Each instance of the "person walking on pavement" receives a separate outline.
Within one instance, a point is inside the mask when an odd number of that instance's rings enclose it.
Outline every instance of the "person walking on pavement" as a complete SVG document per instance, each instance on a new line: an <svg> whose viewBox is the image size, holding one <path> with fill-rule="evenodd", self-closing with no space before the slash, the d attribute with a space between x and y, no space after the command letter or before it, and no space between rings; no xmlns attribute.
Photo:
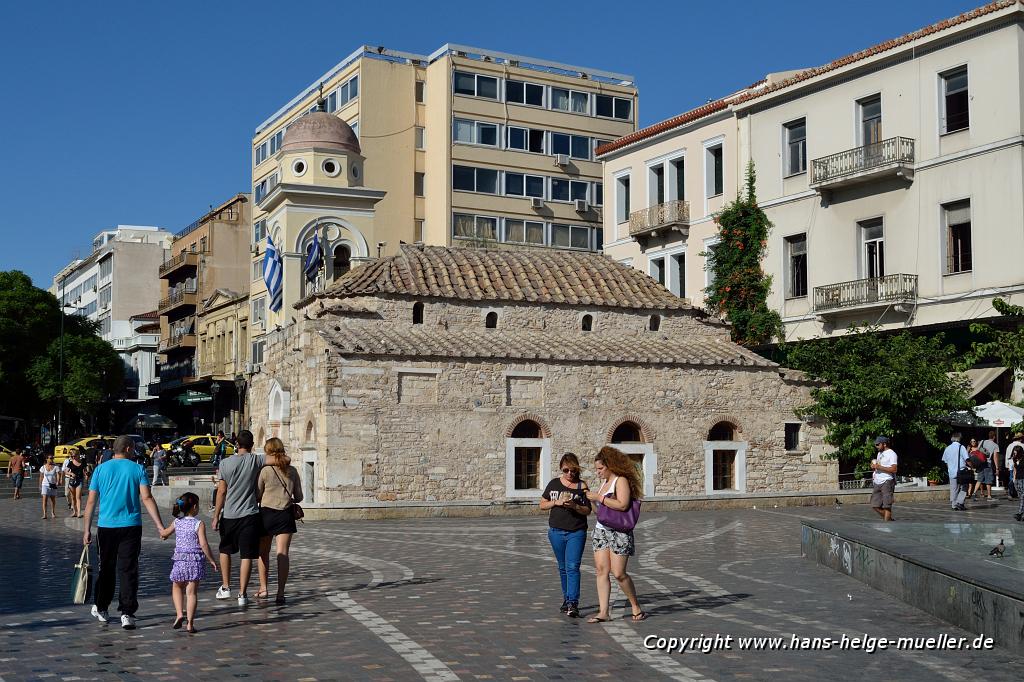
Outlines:
<svg viewBox="0 0 1024 682"><path fill-rule="evenodd" d="M211 458L211 463L214 468L212 479L214 483L214 487L211 492L210 509L213 510L216 504L217 488L216 484L218 480L219 464L227 456L227 443L223 431L219 431L216 440L215 448Z"/></svg>
<svg viewBox="0 0 1024 682"><path fill-rule="evenodd" d="M7 472L8 477L12 480L14 491L13 499L17 500L21 498L21 491L23 483L26 461L20 448L9 461Z"/></svg>
<svg viewBox="0 0 1024 682"><path fill-rule="evenodd" d="M1024 521L1024 444L1014 447L1007 462L1012 461L1013 465L1012 470L1014 477L1011 483L1015 487L1020 502L1018 511L1013 517L1018 521Z"/></svg>
<svg viewBox="0 0 1024 682"><path fill-rule="evenodd" d="M986 454L992 473L993 485L998 486L1006 479L1002 477L1002 462L1000 456L1000 449L997 443L997 434L995 430L990 430L986 439L981 441L979 448Z"/></svg>
<svg viewBox="0 0 1024 682"><path fill-rule="evenodd" d="M173 534L177 534L170 579L172 583L172 598L176 611L176 617L171 629L179 629L184 626L188 633L193 634L197 632L195 625L195 616L198 598L198 585L206 576L204 558L208 561L214 570L219 570L210 550L204 522L198 518L200 503L198 496L190 492L185 492L175 501L171 509L171 513L175 520L159 534L162 540Z"/></svg>
<svg viewBox="0 0 1024 682"><path fill-rule="evenodd" d="M61 472L60 468L56 466L54 455L50 454L39 471L40 477L40 492L42 500L42 519L47 519L47 504L50 508L51 518L56 518L55 506L57 493L60 487L60 478Z"/></svg>
<svg viewBox="0 0 1024 682"><path fill-rule="evenodd" d="M61 467L61 478L63 483L65 499L69 510L73 510L73 506L70 488L70 482L69 467L71 463L71 453L77 452L77 447L72 446L67 457Z"/></svg>
<svg viewBox="0 0 1024 682"><path fill-rule="evenodd" d="M265 455L276 455L277 465L262 467L257 483L257 497L260 504L261 519L266 536L261 540L260 559L262 565L269 566L269 554L271 542L276 542L277 590L275 603L282 606L285 602L285 589L290 567L289 551L292 538L296 531L295 505L303 501L302 489L298 471L290 465L291 460L285 452L283 442L277 438L271 438L264 445ZM268 572L262 569L259 573L260 581L260 590L257 596L268 597Z"/></svg>
<svg viewBox="0 0 1024 682"><path fill-rule="evenodd" d="M878 456L871 462L873 489L871 500L873 510L880 515L885 522L893 521L891 510L894 499L895 478L898 460L896 452L889 447L890 442L887 436L877 436L874 442Z"/></svg>
<svg viewBox="0 0 1024 682"><path fill-rule="evenodd" d="M66 480L66 489L69 493L69 499L72 512L71 517L82 517L81 500L81 495L86 469L82 456L78 448L74 448L71 453L64 468L63 475Z"/></svg>
<svg viewBox="0 0 1024 682"><path fill-rule="evenodd" d="M959 472L967 467L968 452L961 442L961 433L956 432L951 435L950 444L943 452L942 461L946 464L949 477L951 509L957 511L965 511L966 486L957 480Z"/></svg>
<svg viewBox="0 0 1024 682"><path fill-rule="evenodd" d="M1015 474L1016 465L1011 454L1016 447L1024 447L1024 433L1018 432L1014 434L1013 439L1007 446L1004 452L1004 459L1008 472L1008 479L1011 484L1007 486L1008 494L1008 498L1018 498L1020 492L1016 489L1015 482L1017 478Z"/></svg>
<svg viewBox="0 0 1024 682"><path fill-rule="evenodd" d="M265 533L257 500L257 480L264 464L277 464L277 457L258 455L251 452L254 442L252 433L246 429L239 433L238 449L236 454L223 460L218 469L215 507L212 528L220 532L219 554L222 584L215 595L218 600L231 598L230 582L231 566L231 556L236 553L240 555L238 605L247 606L249 602L247 590L251 575L252 561L261 559L261 543ZM259 561L260 585L267 585L266 575L267 567L264 561Z"/></svg>
<svg viewBox="0 0 1024 682"><path fill-rule="evenodd" d="M159 441L153 442L152 454L153 486L164 485L168 485L165 471L167 467L167 452L161 448Z"/></svg>
<svg viewBox="0 0 1024 682"><path fill-rule="evenodd" d="M548 538L554 552L560 576L563 601L560 611L575 619L580 616L579 607L581 574L580 569L588 528L587 516L592 512L592 506L585 494L590 490L581 479L581 467L575 453L566 452L558 463L561 475L548 483L541 496L540 509L549 512L548 527Z"/></svg>
<svg viewBox="0 0 1024 682"><path fill-rule="evenodd" d="M99 569L95 590L95 600L90 614L103 624L109 621L108 608L113 598L115 582L119 582L119 601L118 608L121 613L121 624L124 629L134 629L137 625L135 615L138 608L139 562L142 537L142 509L143 505L160 534L166 530L155 501L151 494L145 468L131 460L135 445L129 436L121 435L114 441L112 459L96 469L89 486L90 491L84 518L83 544L90 545L92 538L91 523L94 510L99 507L98 525Z"/></svg>

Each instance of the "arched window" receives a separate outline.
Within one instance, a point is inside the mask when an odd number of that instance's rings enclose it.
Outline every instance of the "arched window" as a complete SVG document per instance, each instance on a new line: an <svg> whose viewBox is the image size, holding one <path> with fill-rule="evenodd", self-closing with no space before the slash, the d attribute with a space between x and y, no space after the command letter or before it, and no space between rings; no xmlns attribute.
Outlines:
<svg viewBox="0 0 1024 682"><path fill-rule="evenodd" d="M649 319L649 331L659 331L661 319L659 315L651 315Z"/></svg>
<svg viewBox="0 0 1024 682"><path fill-rule="evenodd" d="M540 426L534 421L528 419L521 422L515 426L511 434L511 438L542 438L542 431Z"/></svg>
<svg viewBox="0 0 1024 682"><path fill-rule="evenodd" d="M334 248L332 256L332 276L335 280L348 272L351 268L351 252L348 246L343 245L339 245Z"/></svg>
<svg viewBox="0 0 1024 682"><path fill-rule="evenodd" d="M583 316L581 323L581 327L583 331L592 331L593 325L593 315L587 314Z"/></svg>
<svg viewBox="0 0 1024 682"><path fill-rule="evenodd" d="M735 435L735 427L731 422L722 421L714 425L710 430L708 436L708 441L731 441L736 440Z"/></svg>
<svg viewBox="0 0 1024 682"><path fill-rule="evenodd" d="M424 306L422 302L416 302L413 307L412 320L413 324L423 324L423 320Z"/></svg>
<svg viewBox="0 0 1024 682"><path fill-rule="evenodd" d="M492 311L493 312L488 312L485 318L485 328L493 329L497 327L498 316L497 313Z"/></svg>
<svg viewBox="0 0 1024 682"><path fill-rule="evenodd" d="M626 421L619 425L614 431L611 442L614 444L631 443L643 443L640 427L632 421Z"/></svg>
<svg viewBox="0 0 1024 682"><path fill-rule="evenodd" d="M308 443L313 441L314 437L314 426L312 421L308 421L306 425L304 441Z"/></svg>

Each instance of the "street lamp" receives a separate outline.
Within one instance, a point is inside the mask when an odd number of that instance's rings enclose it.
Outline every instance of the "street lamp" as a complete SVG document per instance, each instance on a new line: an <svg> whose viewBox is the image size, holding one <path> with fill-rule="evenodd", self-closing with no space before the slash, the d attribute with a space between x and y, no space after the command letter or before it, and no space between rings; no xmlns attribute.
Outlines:
<svg viewBox="0 0 1024 682"><path fill-rule="evenodd" d="M217 407L216 402L220 387L216 380L212 380L210 390L212 395L213 403L213 424L216 428L217 420Z"/></svg>
<svg viewBox="0 0 1024 682"><path fill-rule="evenodd" d="M63 439L62 432L63 417L62 419L64 396L64 374L63 370L64 352L65 309L80 311L82 309L63 302L60 307L60 324L59 347L59 386L57 426L57 437L56 444L61 444ZM63 298L63 280L62 278L62 300Z"/></svg>
<svg viewBox="0 0 1024 682"><path fill-rule="evenodd" d="M235 431L236 433L242 430L243 403L242 398L246 383L243 374L237 374L234 379L234 383L236 390L236 394L238 403L237 422Z"/></svg>

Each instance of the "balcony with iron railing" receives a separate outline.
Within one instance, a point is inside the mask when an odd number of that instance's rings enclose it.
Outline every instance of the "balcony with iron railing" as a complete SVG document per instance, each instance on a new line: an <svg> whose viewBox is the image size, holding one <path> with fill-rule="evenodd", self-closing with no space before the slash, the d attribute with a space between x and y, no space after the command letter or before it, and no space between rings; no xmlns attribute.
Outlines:
<svg viewBox="0 0 1024 682"><path fill-rule="evenodd" d="M199 264L199 259L203 252L185 251L169 259L162 264L158 271L159 278L165 278L174 271L186 267L196 268Z"/></svg>
<svg viewBox="0 0 1024 682"><path fill-rule="evenodd" d="M195 348L197 344L197 336L193 333L184 333L179 335L172 335L171 337L161 339L159 350L162 353L167 351L174 350L181 348Z"/></svg>
<svg viewBox="0 0 1024 682"><path fill-rule="evenodd" d="M187 306L196 307L198 300L198 295L195 287L187 287L171 293L170 295L160 301L158 305L158 313L162 315L179 307Z"/></svg>
<svg viewBox="0 0 1024 682"><path fill-rule="evenodd" d="M891 306L898 312L909 312L910 308L907 304L915 303L918 297L917 290L918 276L900 273L873 278L868 278L816 287L814 289L814 311L820 318L875 308Z"/></svg>
<svg viewBox="0 0 1024 682"><path fill-rule="evenodd" d="M813 160L811 170L810 188L820 191L886 178L898 177L908 181L913 181L915 157L915 139L903 137L894 137Z"/></svg>
<svg viewBox="0 0 1024 682"><path fill-rule="evenodd" d="M631 237L647 237L674 230L682 233L685 239L689 228L689 205L687 200L676 200L658 204L629 214L629 233Z"/></svg>

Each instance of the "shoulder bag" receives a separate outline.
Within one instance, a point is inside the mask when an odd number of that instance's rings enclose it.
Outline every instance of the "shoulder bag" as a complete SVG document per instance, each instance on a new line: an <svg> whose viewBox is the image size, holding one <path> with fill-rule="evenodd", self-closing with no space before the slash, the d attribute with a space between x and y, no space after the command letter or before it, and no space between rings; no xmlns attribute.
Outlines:
<svg viewBox="0 0 1024 682"><path fill-rule="evenodd" d="M73 604L85 604L91 595L92 591L92 575L89 560L89 545L84 545L79 562L75 566L71 589Z"/></svg>
<svg viewBox="0 0 1024 682"><path fill-rule="evenodd" d="M602 502L597 505L597 517L599 522L606 527L619 532L628 532L633 530L637 523L640 514L641 500L633 498L629 508L622 511L612 509ZM609 494L614 495L614 483L613 481L612 490Z"/></svg>
<svg viewBox="0 0 1024 682"><path fill-rule="evenodd" d="M974 472L969 468L965 466L966 462L958 458L958 466L960 467L955 476L955 481L958 485L965 486L975 481L975 477ZM961 445L961 452L965 451L964 447Z"/></svg>
<svg viewBox="0 0 1024 682"><path fill-rule="evenodd" d="M304 515L304 511L298 503L294 501L294 496L281 476L276 466L271 466L277 478L288 495L291 503L289 507L292 511L293 518L297 521L303 522Z"/></svg>

